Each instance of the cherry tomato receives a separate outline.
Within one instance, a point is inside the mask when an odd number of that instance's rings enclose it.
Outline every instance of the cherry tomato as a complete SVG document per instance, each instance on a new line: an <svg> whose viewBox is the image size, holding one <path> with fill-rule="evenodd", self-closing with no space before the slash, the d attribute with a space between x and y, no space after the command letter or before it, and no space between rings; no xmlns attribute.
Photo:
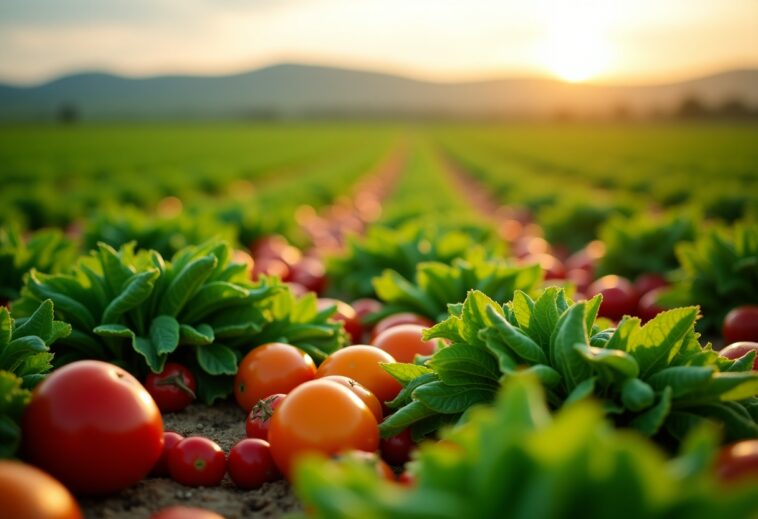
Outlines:
<svg viewBox="0 0 758 519"><path fill-rule="evenodd" d="M47 377L34 391L23 418L23 448L27 459L57 478L75 493L90 494L104 494L117 492L138 482L148 474L160 457L163 447L163 424L158 408L149 394L134 377L119 367L101 361L88 360L71 363L60 368Z"/></svg>
<svg viewBox="0 0 758 519"><path fill-rule="evenodd" d="M669 283L663 275L655 273L643 273L636 278L634 285L637 294L641 297L654 290L667 287Z"/></svg>
<svg viewBox="0 0 758 519"><path fill-rule="evenodd" d="M723 481L734 481L751 479L758 482L758 439L753 439L749 440L745 440L723 447L716 459L716 474L719 479Z"/></svg>
<svg viewBox="0 0 758 519"><path fill-rule="evenodd" d="M598 294L602 294L603 299L599 311L599 315L617 321L621 319L624 315L630 315L634 313L637 306L638 298L633 286L627 279L613 275L607 275L597 280L590 285L586 292L588 297L592 297Z"/></svg>
<svg viewBox="0 0 758 519"><path fill-rule="evenodd" d="M758 305L746 305L732 309L726 316L723 323L722 333L726 344L741 341L751 341L758 342Z"/></svg>
<svg viewBox="0 0 758 519"><path fill-rule="evenodd" d="M267 440L270 423L270 419L275 409L280 405L282 400L286 395L279 393L267 397L259 401L255 404L250 412L246 421L246 434L248 438L257 438Z"/></svg>
<svg viewBox="0 0 758 519"><path fill-rule="evenodd" d="M412 324L402 324L386 330L377 336L373 341L373 345L389 353L397 362L406 363L412 363L417 355L425 356L433 354L436 350L436 345L434 340L425 341L422 337L423 326Z"/></svg>
<svg viewBox="0 0 758 519"><path fill-rule="evenodd" d="M6 460L0 460L0 515L7 518L40 519L82 519L83 515L75 499L63 484L38 468L18 461Z"/></svg>
<svg viewBox="0 0 758 519"><path fill-rule="evenodd" d="M581 269L572 269L567 271L566 280L573 284L579 292L585 292L592 282L593 281L592 274L585 270ZM575 296L573 300L578 300Z"/></svg>
<svg viewBox="0 0 758 519"><path fill-rule="evenodd" d="M434 326L434 322L426 317L413 313L403 312L388 316L379 321L374 327L371 334L372 342L382 332L394 326L402 324L416 324L428 328Z"/></svg>
<svg viewBox="0 0 758 519"><path fill-rule="evenodd" d="M380 451L383 459L391 465L400 466L406 463L410 458L411 453L416 446L411 437L410 429L405 429L397 435L382 439L380 443Z"/></svg>
<svg viewBox="0 0 758 519"><path fill-rule="evenodd" d="M741 341L730 344L718 353L722 356L734 360L742 357L752 351L756 351L756 356L753 365L753 370L758 370L758 342Z"/></svg>
<svg viewBox="0 0 758 519"><path fill-rule="evenodd" d="M284 281L289 280L291 271L288 265L281 259L269 257L262 257L260 258L256 258L251 274L251 278L255 281L259 280L263 275L270 276L275 276Z"/></svg>
<svg viewBox="0 0 758 519"><path fill-rule="evenodd" d="M187 367L178 363L168 362L165 366L163 371L159 374L151 373L146 376L145 387L163 413L175 412L184 409L194 400L197 386L195 377Z"/></svg>
<svg viewBox="0 0 758 519"><path fill-rule="evenodd" d="M318 369L316 376L320 378L330 375L343 375L355 380L364 386L376 396L382 403L394 399L402 387L393 377L383 369L380 363L392 363L396 360L388 353L373 346L357 345L344 348L333 353L324 360Z"/></svg>
<svg viewBox="0 0 758 519"><path fill-rule="evenodd" d="M416 479L414 475L407 470L405 470L397 476L397 482L402 485L408 487L414 487L416 484Z"/></svg>
<svg viewBox="0 0 758 519"><path fill-rule="evenodd" d="M373 393L361 384L354 380L348 377L340 375L328 375L330 376L320 377L325 380L330 380L338 383L348 388L360 398L367 406L375 417L377 422L381 422L383 416L382 405Z"/></svg>
<svg viewBox="0 0 758 519"><path fill-rule="evenodd" d="M270 395L280 393L287 393L298 385L315 377L316 369L314 362L308 354L291 345L280 343L270 343L254 348L241 361L234 382L234 393L237 401L241 408L249 413L258 401Z"/></svg>
<svg viewBox="0 0 758 519"><path fill-rule="evenodd" d="M363 323L366 317L374 313L379 312L382 308L382 304L378 300L370 298L363 298L353 301L351 305Z"/></svg>
<svg viewBox="0 0 758 519"><path fill-rule="evenodd" d="M357 450L352 450L338 454L334 459L343 460L349 460L354 462L363 464L371 468L373 468L379 477L387 481L395 482L396 478L395 474L391 467L375 453Z"/></svg>
<svg viewBox="0 0 758 519"><path fill-rule="evenodd" d="M214 512L200 508L181 506L172 506L163 509L151 515L149 519L224 519L224 517Z"/></svg>
<svg viewBox="0 0 758 519"><path fill-rule="evenodd" d="M325 380L314 380L300 385L289 393L272 417L269 433L269 441L273 458L278 468L288 479L291 475L296 459L307 452L321 453L328 456L351 449L374 451L378 448L379 440L377 421L369 409L353 392L336 382Z"/></svg>
<svg viewBox="0 0 758 519"><path fill-rule="evenodd" d="M544 280L559 280L566 279L567 272L562 262L557 258L551 254L547 253L540 253L533 255L529 255L523 258L523 264L530 264L539 263L545 274Z"/></svg>
<svg viewBox="0 0 758 519"><path fill-rule="evenodd" d="M667 310L658 303L658 299L663 292L667 290L665 286L660 288L653 289L642 296L639 301L636 314L644 323L654 318L658 313Z"/></svg>
<svg viewBox="0 0 758 519"><path fill-rule="evenodd" d="M226 472L226 460L224 452L216 443L206 437L194 436L183 439L168 452L168 465L171 478L178 483L188 486L200 486L211 487L219 485Z"/></svg>
<svg viewBox="0 0 758 519"><path fill-rule="evenodd" d="M361 322L355 310L348 304L340 300L327 298L319 298L317 301L317 306L320 311L332 306L336 306L336 313L332 315L331 319L338 322L342 322L346 332L350 335L351 345L360 342L363 334L363 330Z"/></svg>
<svg viewBox="0 0 758 519"><path fill-rule="evenodd" d="M310 256L305 256L291 267L291 281L303 285L308 291L312 291L320 294L325 290L327 282L326 271L323 261L317 258Z"/></svg>
<svg viewBox="0 0 758 519"><path fill-rule="evenodd" d="M165 431L163 436L164 438L164 446L160 458L151 471L151 475L159 477L169 477L168 460L168 454L171 449L185 437L175 432Z"/></svg>
<svg viewBox="0 0 758 519"><path fill-rule="evenodd" d="M270 445L267 441L257 438L248 438L240 441L230 450L228 460L228 472L233 482L241 489L255 489L261 487L263 483L275 481L281 477L271 455Z"/></svg>

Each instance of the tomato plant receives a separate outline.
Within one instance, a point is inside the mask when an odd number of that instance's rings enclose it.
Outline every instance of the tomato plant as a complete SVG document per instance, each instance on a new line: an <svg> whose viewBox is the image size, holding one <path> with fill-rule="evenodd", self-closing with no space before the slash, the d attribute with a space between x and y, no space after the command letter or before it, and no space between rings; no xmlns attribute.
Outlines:
<svg viewBox="0 0 758 519"><path fill-rule="evenodd" d="M200 508L181 506L171 506L158 511L150 516L150 519L224 519L224 517L212 511Z"/></svg>
<svg viewBox="0 0 758 519"><path fill-rule="evenodd" d="M386 330L378 335L373 341L373 345L390 354L397 362L406 363L412 363L417 355L427 356L433 354L436 349L436 344L434 340L425 341L422 337L422 333L425 328L422 326L414 324L402 324Z"/></svg>
<svg viewBox="0 0 758 519"><path fill-rule="evenodd" d="M638 298L633 285L627 279L613 275L607 275L593 282L588 288L586 294L590 298L598 294L602 294L603 299L600 306L599 315L616 321L625 315L630 315L634 313L637 306Z"/></svg>
<svg viewBox="0 0 758 519"><path fill-rule="evenodd" d="M363 385L377 397L381 403L392 400L399 393L401 386L393 377L383 369L380 363L392 363L396 360L388 353L374 346L362 345L357 345L344 348L333 353L324 360L317 370L317 377L322 377L330 375L342 375L353 379Z"/></svg>
<svg viewBox="0 0 758 519"><path fill-rule="evenodd" d="M416 446L411 437L411 432L409 428L396 435L382 439L380 443L380 450L382 458L388 463L392 465L399 466L405 464L410 458L411 452Z"/></svg>
<svg viewBox="0 0 758 519"><path fill-rule="evenodd" d="M119 367L104 362L90 360L71 363L55 371L35 389L23 418L23 446L25 455L29 460L61 481L76 493L91 494L103 494L116 492L136 483L147 475L160 457L163 447L163 426L160 412L149 394L134 377Z"/></svg>
<svg viewBox="0 0 758 519"><path fill-rule="evenodd" d="M277 466L284 475L289 478L296 459L307 452L314 452L330 455L352 449L375 451L379 444L379 435L376 419L369 409L353 392L336 382L325 380L314 380L300 385L289 393L272 417L269 433L269 441L273 458Z"/></svg>
<svg viewBox="0 0 758 519"><path fill-rule="evenodd" d="M6 460L0 460L0 516L10 519L14 518L23 519L81 519L83 515L76 501L69 491L60 482L36 467L16 461Z"/></svg>
<svg viewBox="0 0 758 519"><path fill-rule="evenodd" d="M195 393L197 389L197 384L194 375L187 367L179 363L169 362L165 366L162 372L148 374L145 381L145 387L163 413L174 412L184 409L195 399Z"/></svg>
<svg viewBox="0 0 758 519"><path fill-rule="evenodd" d="M229 453L228 462L228 472L233 482L241 489L253 489L258 488L266 482L274 481L282 477L272 458L269 443L263 439L255 438L248 438L242 440L233 446Z"/></svg>
<svg viewBox="0 0 758 519"><path fill-rule="evenodd" d="M250 412L255 404L260 400L272 394L281 393L285 394L300 384L314 378L316 371L315 364L309 355L296 347L282 343L269 343L255 348L246 355L240 363L234 382L234 393L238 403L246 412Z"/></svg>
<svg viewBox="0 0 758 519"><path fill-rule="evenodd" d="M758 439L745 440L723 447L717 456L715 469L717 477L724 481L734 481L751 479L758 482Z"/></svg>
<svg viewBox="0 0 758 519"><path fill-rule="evenodd" d="M758 342L758 305L745 305L732 309L726 316L723 323L722 332L724 340L727 344L740 341L753 341Z"/></svg>
<svg viewBox="0 0 758 519"><path fill-rule="evenodd" d="M270 423L270 419L275 409L280 405L282 400L286 395L278 393L259 400L252 408L245 423L247 438L257 438L267 440Z"/></svg>
<svg viewBox="0 0 758 519"><path fill-rule="evenodd" d="M377 420L377 422L381 422L383 415L382 405L373 393L360 383L348 377L340 375L331 375L320 378L336 382L348 388L362 400L373 414Z"/></svg>
<svg viewBox="0 0 758 519"><path fill-rule="evenodd" d="M371 337L373 341L380 334L384 331L392 327L402 324L416 324L427 328L433 326L435 324L431 319L417 314L406 312L399 313L390 315L377 322L372 331Z"/></svg>
<svg viewBox="0 0 758 519"><path fill-rule="evenodd" d="M211 487L219 485L226 472L226 458L223 450L213 441L204 437L194 436L183 439L168 452L168 465L171 478L178 483L188 486L202 486Z"/></svg>
<svg viewBox="0 0 758 519"><path fill-rule="evenodd" d="M169 476L168 461L168 454L172 448L182 440L185 438L179 433L169 431L165 431L163 435L164 441L163 449L160 457L151 471L152 476L167 477Z"/></svg>

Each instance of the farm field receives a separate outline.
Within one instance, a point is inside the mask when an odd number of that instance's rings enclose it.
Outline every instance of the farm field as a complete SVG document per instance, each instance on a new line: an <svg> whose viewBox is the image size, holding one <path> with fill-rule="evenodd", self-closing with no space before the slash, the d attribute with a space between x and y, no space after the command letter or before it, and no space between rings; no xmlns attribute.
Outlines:
<svg viewBox="0 0 758 519"><path fill-rule="evenodd" d="M171 504L207 508L228 517L498 517L507 507L510 517L755 517L758 458L758 125L722 123L581 123L443 124L282 122L262 124L144 124L0 127L0 446L0 458L18 458L48 471L72 491L85 517L146 517ZM109 362L111 379L133 376L150 390L151 424L143 437L129 436L125 413L106 413L109 399L81 395L116 391L96 384L103 373L72 370L90 360ZM271 414L266 451L271 468L258 484L242 484L229 453L249 432L250 412ZM156 462L164 447L163 430L212 439L227 458L218 479L194 482L212 461ZM66 370L85 388L65 401ZM277 393L287 394L275 411L257 401ZM150 383L177 364L190 374ZM159 399L168 387L181 402L174 408ZM317 380L333 375L349 376L348 386ZM75 417L67 421L48 411L59 406ZM303 451L318 451L327 456L299 458ZM378 454L333 455L354 449Z"/></svg>

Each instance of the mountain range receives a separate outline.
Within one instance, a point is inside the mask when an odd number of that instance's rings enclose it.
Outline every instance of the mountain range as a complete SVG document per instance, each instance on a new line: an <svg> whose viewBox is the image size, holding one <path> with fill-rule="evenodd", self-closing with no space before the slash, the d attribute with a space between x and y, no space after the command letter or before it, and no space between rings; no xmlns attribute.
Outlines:
<svg viewBox="0 0 758 519"><path fill-rule="evenodd" d="M96 72L69 75L35 86L0 85L0 120L53 120L64 107L86 120L213 119L268 117L441 117L460 118L549 117L562 113L602 116L618 112L633 114L667 113L677 108L686 98L696 98L703 106L715 106L734 100L751 109L758 109L758 69L734 70L674 83L651 85L608 85L569 83L543 78L505 78L460 82L433 82L377 72L298 64L280 64L233 75L215 76L190 76L170 75L136 78Z"/></svg>

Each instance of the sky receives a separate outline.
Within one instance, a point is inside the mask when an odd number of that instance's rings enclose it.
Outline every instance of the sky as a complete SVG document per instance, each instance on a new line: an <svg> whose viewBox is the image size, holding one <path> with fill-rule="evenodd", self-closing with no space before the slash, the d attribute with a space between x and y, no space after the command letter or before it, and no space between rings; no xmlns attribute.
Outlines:
<svg viewBox="0 0 758 519"><path fill-rule="evenodd" d="M494 77L542 75L566 80L605 83L663 83L734 68L758 67L758 0L356 0L1 0L0 5L0 81L33 85L70 72L99 70L134 76L165 74L226 74L281 62L297 62L386 71L428 80L455 81Z"/></svg>

